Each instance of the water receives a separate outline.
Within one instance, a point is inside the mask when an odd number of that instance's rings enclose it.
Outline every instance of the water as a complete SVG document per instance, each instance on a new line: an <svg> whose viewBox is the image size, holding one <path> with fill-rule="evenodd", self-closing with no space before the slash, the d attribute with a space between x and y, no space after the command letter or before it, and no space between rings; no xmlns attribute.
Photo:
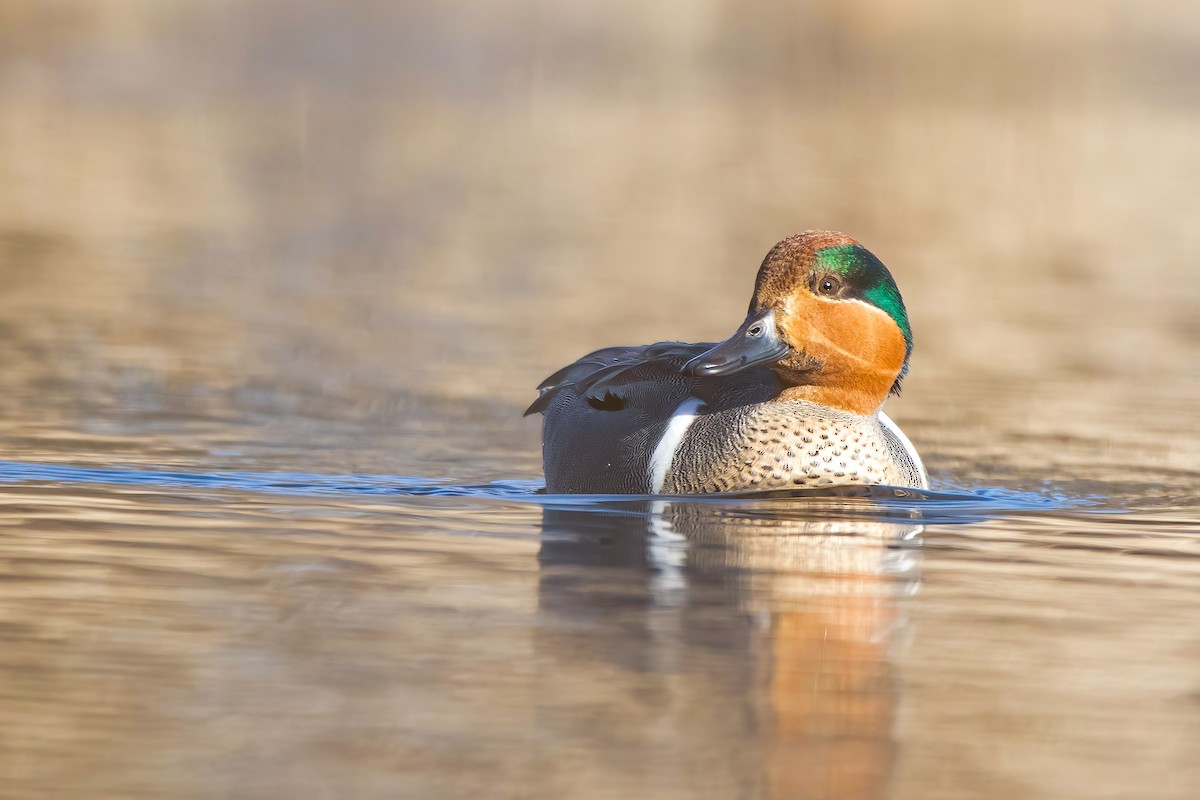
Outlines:
<svg viewBox="0 0 1200 800"><path fill-rule="evenodd" d="M425 484L404 476L182 471L21 462L0 463L5 558L0 593L5 773L13 796L51 790L61 796L465 796L482 790L498 796L926 796L932 778L988 797L1018 780L1037 781L1033 794L1119 796L1155 779L1163 796L1186 796L1195 786L1197 582L1200 565L1196 515L1119 511L1110 499L1044 487L1034 491L875 492L875 497L589 498L538 495L536 479L471 485Z"/></svg>
<svg viewBox="0 0 1200 800"><path fill-rule="evenodd" d="M532 2L451 10L266 1L252 5L18 4L0 13L0 743L0 797L823 798L1190 798L1200 795L1200 476L1196 192L1200 122L1182 58L1195 47L1195 13L1163 3L1002 10L982 29L969 13L827 4L747 15L735 4L607 8ZM541 378L597 345L723 337L739 323L759 258L778 237L826 225L856 234L893 268L914 320L917 353L903 395L887 405L930 465L934 490L695 498L562 497L541 493L538 420L520 418Z"/></svg>

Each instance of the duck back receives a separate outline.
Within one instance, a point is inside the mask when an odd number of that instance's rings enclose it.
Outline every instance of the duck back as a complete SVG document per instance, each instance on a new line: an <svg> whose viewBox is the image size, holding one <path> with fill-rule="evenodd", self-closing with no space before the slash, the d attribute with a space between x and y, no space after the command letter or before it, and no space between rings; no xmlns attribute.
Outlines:
<svg viewBox="0 0 1200 800"><path fill-rule="evenodd" d="M676 420L704 409L705 414L763 401L777 388L777 381L768 370L748 370L732 378L718 379L695 377L682 373L683 364L712 347L711 343L666 342L643 346L608 348L591 353L547 378L539 388L540 395L525 413L543 413L543 459L548 493L649 494L662 490L655 483L655 466L659 467L661 485L663 458L670 462L674 447L666 454L660 446L669 433L685 434Z"/></svg>

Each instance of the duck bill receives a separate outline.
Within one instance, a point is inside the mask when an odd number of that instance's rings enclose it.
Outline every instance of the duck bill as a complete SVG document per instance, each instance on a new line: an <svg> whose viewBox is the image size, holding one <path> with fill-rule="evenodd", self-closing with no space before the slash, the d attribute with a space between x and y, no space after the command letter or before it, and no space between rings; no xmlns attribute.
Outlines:
<svg viewBox="0 0 1200 800"><path fill-rule="evenodd" d="M790 347L780 338L775 324L774 311L769 309L762 312L752 313L732 336L684 365L684 372L690 375L702 377L728 375L757 365L777 362L787 355Z"/></svg>

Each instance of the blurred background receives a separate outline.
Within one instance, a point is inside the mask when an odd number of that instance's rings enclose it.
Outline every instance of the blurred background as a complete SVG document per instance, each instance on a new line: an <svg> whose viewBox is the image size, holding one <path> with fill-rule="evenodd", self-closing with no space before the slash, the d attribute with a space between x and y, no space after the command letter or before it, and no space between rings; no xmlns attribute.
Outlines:
<svg viewBox="0 0 1200 800"><path fill-rule="evenodd" d="M1200 171L1200 9L1183 2L1013 2L983 11L954 2L630 3L163 2L158 0L8 2L0 13L0 308L5 356L0 403L26 421L86 405L204 416L253 411L334 417L385 430L432 407L482 415L536 451L537 426L518 419L537 382L555 368L598 346L669 339L718 340L739 323L759 260L776 240L809 227L845 230L874 250L897 275L918 337L912 372L894 414L963 423L927 431L926 450L950 436L1073 435L1125 446L1121 459L1194 467L1196 439L1173 436L1199 389L1200 197L1194 186ZM457 468L424 460L381 470L445 475Z"/></svg>
<svg viewBox="0 0 1200 800"><path fill-rule="evenodd" d="M223 470L317 474L373 473L443 484L540 478L539 419L520 418L544 375L600 345L723 338L740 323L759 261L776 240L809 228L835 228L858 238L891 268L907 302L917 344L904 395L887 406L924 455L938 489L1046 487L1126 508L1192 506L1200 463L1196 405L1200 392L1200 5L1169 0L1021 0L984 6L944 0L808 0L801 2L527 0L427 3L374 0L11 0L0 6L0 454L11 462L155 468L197 475ZM1077 745L1073 761L1054 763L1023 724L973 727L952 714L900 715L896 724L925 743L882 772L899 776L895 797L1042 796L968 740L1047 769L1046 796L1129 797L1166 772L1162 797L1188 797L1196 772L1183 750L1196 740L1195 615L1179 612L1169 644L1140 643L1147 672L1122 672L1109 688L1158 686L1162 694L1127 701L1154 713ZM56 661L34 607L9 598L14 670L31 682L5 700L10 731L36 723L49 738L20 752L21 786L41 786L51 762L99 769L110 790L233 796L257 784L230 779L211 794L145 766L106 772L115 751L59 735L77 726L79 675L48 686L30 677ZM1033 659L1052 675L1022 710L1075 698L1052 731L1069 731L1096 702L1076 673L1051 668L1064 651L1085 661L1118 658L1129 642L1091 641L1077 650L1049 645ZM18 504L58 503L65 515L42 530L71 531L100 500L72 493ZM975 676L946 708L978 708L997 683ZM954 591L926 628L960 641ZM11 700L70 687L69 704L30 707ZM996 669L986 639L954 663ZM481 517L438 522L432 511L420 525L474 531ZM160 514L144 547L175 539ZM1133 748L1140 768L1118 771L1113 754ZM928 677L912 691L933 698L947 685ZM915 663L936 670L941 651L925 648ZM1039 583L1042 609L1066 601ZM357 796L396 787L380 778ZM132 695L120 718L139 719ZM46 577L73 586L70 569ZM153 724L131 740L154 741Z"/></svg>

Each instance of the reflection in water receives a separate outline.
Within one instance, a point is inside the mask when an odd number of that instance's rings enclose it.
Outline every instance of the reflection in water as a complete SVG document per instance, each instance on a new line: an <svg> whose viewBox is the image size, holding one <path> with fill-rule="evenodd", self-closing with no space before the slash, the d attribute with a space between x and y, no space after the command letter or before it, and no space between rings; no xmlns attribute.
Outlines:
<svg viewBox="0 0 1200 800"><path fill-rule="evenodd" d="M1195 797L1194 718L1195 673L1197 552L1194 515L1085 514L1038 495L664 499L552 497L513 484L440 486L383 476L198 472L76 467L12 461L0 464L0 644L0 768L7 797L321 797L702 798L1007 797L1014 758L1036 762L1048 788L1021 797L1085 797L1098 770L1115 797L1133 797L1151 773L1172 776L1159 797ZM919 594L910 537L918 531L913 513L923 522ZM940 794L929 787L947 769L954 782Z"/></svg>
<svg viewBox="0 0 1200 800"><path fill-rule="evenodd" d="M604 583L580 568L643 583L639 594L626 587L616 597L639 596L641 608L623 625L601 626L601 641L590 641L617 662L635 651L641 663L620 664L692 683L688 661L691 647L738 652L746 656L730 679L743 683L744 707L722 709L730 750L757 760L742 774L759 775L760 793L771 798L879 798L887 794L894 751L892 732L897 699L890 658L901 616L896 600L915 586L913 549L901 545L922 530L917 524L882 520L813 520L786 513L768 516L762 504L742 506L670 501L645 501L640 507L605 513L547 508L543 515L539 607L577 629L583 621L600 621L603 608L586 582ZM626 768L652 775L662 764L647 763L656 753L635 753ZM569 652L556 635L542 652L562 669ZM676 729L691 710L684 707L667 714ZM669 762L675 770L686 770L686 762L676 758ZM640 640L646 647L630 650L630 638Z"/></svg>

